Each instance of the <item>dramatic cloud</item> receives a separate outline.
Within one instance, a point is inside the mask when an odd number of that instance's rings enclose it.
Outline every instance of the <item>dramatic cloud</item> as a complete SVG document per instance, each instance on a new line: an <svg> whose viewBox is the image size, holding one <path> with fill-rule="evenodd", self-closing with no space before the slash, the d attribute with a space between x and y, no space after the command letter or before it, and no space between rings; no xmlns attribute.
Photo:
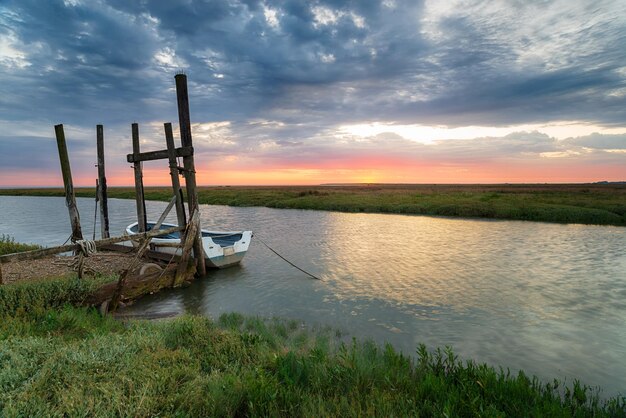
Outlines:
<svg viewBox="0 0 626 418"><path fill-rule="evenodd" d="M63 122L69 129L70 151L78 180L90 185L95 155L95 123L105 124L109 169L121 184L130 182L124 155L130 151L130 123L139 121L144 150L163 148L162 122L177 122L173 74L182 70L188 73L195 147L207 167L219 167L235 177L205 177L211 183L313 182L337 176L336 182L365 178L368 170L389 181L437 181L445 177L429 176L434 167L449 167L447 181L511 181L505 170L519 168L519 182L527 172L537 181L623 180L626 176L625 134L626 128L626 8L622 1L422 1L189 0L171 1L143 0L6 0L0 4L0 140L0 185L37 183L29 169L34 166L46 180L57 166L52 125ZM395 166L407 170L402 176L382 175ZM155 174L152 181L166 183L168 176ZM606 175L597 167L606 164Z"/></svg>

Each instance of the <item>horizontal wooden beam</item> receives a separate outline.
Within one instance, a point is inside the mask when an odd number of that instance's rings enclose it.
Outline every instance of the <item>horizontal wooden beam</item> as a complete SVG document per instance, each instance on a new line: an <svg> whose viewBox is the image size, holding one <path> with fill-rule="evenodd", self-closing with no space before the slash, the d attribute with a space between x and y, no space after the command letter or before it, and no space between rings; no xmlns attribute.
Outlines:
<svg viewBox="0 0 626 418"><path fill-rule="evenodd" d="M164 159L168 159L168 150L159 150L157 151L153 151L136 154L127 154L127 161L130 163ZM194 151L192 146L186 146L184 147L176 148L176 157L186 157L193 156Z"/></svg>
<svg viewBox="0 0 626 418"><path fill-rule="evenodd" d="M0 265L8 262L32 259L40 258L49 255L57 254L65 252L78 250L81 247L77 244L70 244L66 245L42 249L11 254L0 256ZM100 249L106 245L129 241L136 241L154 237L184 230L184 227L175 227L161 230L153 230L143 233L111 238L95 241L96 248Z"/></svg>

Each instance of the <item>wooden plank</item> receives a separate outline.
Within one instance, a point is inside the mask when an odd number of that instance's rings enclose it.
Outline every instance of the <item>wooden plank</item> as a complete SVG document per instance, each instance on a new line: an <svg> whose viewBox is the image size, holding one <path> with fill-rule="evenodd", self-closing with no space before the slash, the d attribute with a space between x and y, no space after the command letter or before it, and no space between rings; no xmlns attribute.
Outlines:
<svg viewBox="0 0 626 418"><path fill-rule="evenodd" d="M143 232L147 230L147 225L144 190L143 184L142 163L139 161L135 161L134 166L135 187L136 195L136 206L138 222L138 231ZM139 154L140 152L139 131L137 123L132 123L132 134L133 154Z"/></svg>
<svg viewBox="0 0 626 418"><path fill-rule="evenodd" d="M176 158L174 141L171 123L165 123L164 126L168 155L168 156L173 193L177 198L176 203L176 210L178 225L181 226L186 226L186 217L184 208L182 191L178 175L178 167ZM181 242L185 240L181 238Z"/></svg>
<svg viewBox="0 0 626 418"><path fill-rule="evenodd" d="M149 248L151 237L147 237L141 244L137 251L137 253L131 264L120 276L118 280L117 285L113 294L108 308L112 311L116 310L122 297L122 292L124 289L126 283L129 278L131 273L136 267L139 263L144 254Z"/></svg>
<svg viewBox="0 0 626 418"><path fill-rule="evenodd" d="M189 223L185 241L182 248L182 254L178 266L173 285L176 286L180 285L184 281L190 266L189 262L191 254L191 249L194 245L196 241L195 237L197 236L200 230L199 225L200 225L199 218L199 211L194 211ZM195 252L196 260L199 258ZM200 257L204 259L203 254Z"/></svg>
<svg viewBox="0 0 626 418"><path fill-rule="evenodd" d="M133 150L133 154L127 154L127 162L131 163L164 159L168 159L168 149L162 150L139 153L135 153ZM187 157L193 155L194 151L193 147L189 146L185 147L175 148L176 157Z"/></svg>
<svg viewBox="0 0 626 418"><path fill-rule="evenodd" d="M147 250L144 256L159 261L163 261L167 263L177 263L181 256L161 252L152 250ZM98 249L117 252L126 254L130 253L134 251L133 247L126 246L118 244L106 244L108 245L103 245ZM173 246L179 247L179 244L173 244ZM158 244L157 247L163 246L162 244ZM155 245L153 242L151 245Z"/></svg>
<svg viewBox="0 0 626 418"><path fill-rule="evenodd" d="M16 261L40 258L48 255L52 255L75 250L79 248L79 246L75 244L66 245L42 249L4 255L0 256L0 264ZM143 233L110 238L94 241L98 250L108 245L128 241L137 241L171 233L183 231L183 227L174 227L162 230L153 230Z"/></svg>
<svg viewBox="0 0 626 418"><path fill-rule="evenodd" d="M176 266L171 266L160 272L153 272L142 275L132 274L128 275L122 291L119 295L119 301L124 301L133 300L145 295L157 292L162 289L171 287L174 276L176 272ZM85 302L85 305L98 306L112 299L118 290L118 282L113 282L104 285L90 295ZM193 280L194 270L189 270L183 282L188 282ZM114 308L110 303L109 309Z"/></svg>
<svg viewBox="0 0 626 418"><path fill-rule="evenodd" d="M177 74L175 77L179 118L179 123L181 139L181 145L184 147L193 147L191 128L187 82L187 78L185 74ZM190 215L199 210L198 205L198 200L196 187L195 166L193 155L183 157L185 180L187 192L188 204L188 210ZM196 255L196 264L198 273L203 277L206 273L206 269L203 252L200 230L198 230L196 234L194 245L194 251Z"/></svg>
<svg viewBox="0 0 626 418"><path fill-rule="evenodd" d="M152 229L159 229L162 224L174 205L176 201L176 196L173 196L168 205L164 211L161 215Z"/></svg>
<svg viewBox="0 0 626 418"><path fill-rule="evenodd" d="M145 256L155 260L162 261L169 263L171 262L174 263L178 263L180 259L180 256L161 252L152 250L145 252Z"/></svg>
<svg viewBox="0 0 626 418"><path fill-rule="evenodd" d="M63 125L61 124L55 126L55 131L59 155L65 191L65 198L69 213L70 221L72 229L72 242L78 241L83 239L78 209L76 203L71 171Z"/></svg>
<svg viewBox="0 0 626 418"><path fill-rule="evenodd" d="M98 190L98 199L100 203L100 214L101 234L101 238L110 238L109 225L108 206L107 185L105 173L104 142L103 125L96 125L97 141L97 155L98 177L98 181L99 185Z"/></svg>

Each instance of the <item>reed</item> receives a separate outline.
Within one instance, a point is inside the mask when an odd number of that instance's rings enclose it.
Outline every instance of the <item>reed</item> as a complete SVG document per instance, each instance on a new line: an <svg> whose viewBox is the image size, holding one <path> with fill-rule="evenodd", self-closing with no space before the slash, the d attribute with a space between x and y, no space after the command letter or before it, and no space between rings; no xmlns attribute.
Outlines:
<svg viewBox="0 0 626 418"><path fill-rule="evenodd" d="M305 209L353 212L409 214L535 221L626 226L626 185L622 184L541 184L537 185L371 185L246 187L198 187L198 203L237 206L263 206L277 208ZM0 189L0 195L22 195L63 196L63 189ZM170 201L171 189L163 187L147 187L144 196L151 200ZM135 193L132 188L109 188L109 197L134 199ZM95 192L93 188L76 189L76 196L93 197Z"/></svg>

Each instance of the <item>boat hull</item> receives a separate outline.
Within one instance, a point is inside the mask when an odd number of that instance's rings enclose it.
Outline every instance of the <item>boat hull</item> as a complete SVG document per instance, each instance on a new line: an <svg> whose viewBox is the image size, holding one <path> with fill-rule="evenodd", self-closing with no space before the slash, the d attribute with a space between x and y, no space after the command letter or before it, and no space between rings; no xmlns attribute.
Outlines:
<svg viewBox="0 0 626 418"><path fill-rule="evenodd" d="M202 236L203 250L206 266L214 268L224 268L239 264L242 260L247 252L251 241L252 235L252 231L209 231L202 229ZM161 253L182 256L182 251L180 241L180 235L176 234L172 234L166 237L155 237L150 241L156 251ZM126 227L126 233L132 235L137 233L137 224L136 222ZM161 229L176 227L177 225L163 223ZM148 222L148 229L154 226L154 223Z"/></svg>

